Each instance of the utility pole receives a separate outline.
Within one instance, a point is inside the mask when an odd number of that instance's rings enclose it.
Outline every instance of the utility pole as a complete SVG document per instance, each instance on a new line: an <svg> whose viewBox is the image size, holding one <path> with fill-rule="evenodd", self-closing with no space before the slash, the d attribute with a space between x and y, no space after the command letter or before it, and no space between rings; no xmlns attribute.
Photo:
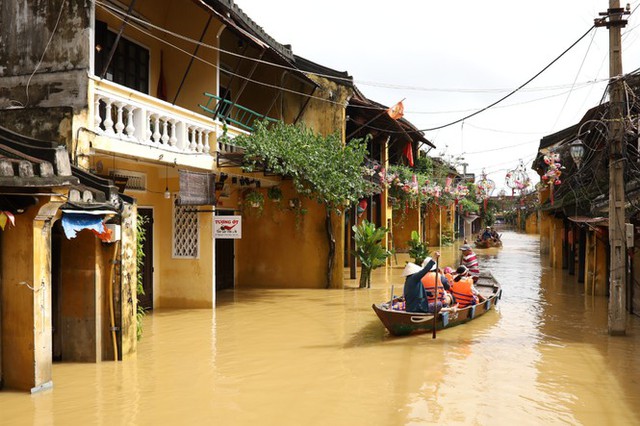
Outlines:
<svg viewBox="0 0 640 426"><path fill-rule="evenodd" d="M626 331L626 266L625 211L625 200L623 175L625 160L623 153L624 133L623 115L625 104L622 69L621 30L628 22L622 17L630 12L620 8L620 0L609 0L609 9L599 14L602 18L595 19L595 26L605 26L609 29L610 59L609 95L610 99L609 160L609 227L610 261L608 320L608 330L610 335L624 335Z"/></svg>

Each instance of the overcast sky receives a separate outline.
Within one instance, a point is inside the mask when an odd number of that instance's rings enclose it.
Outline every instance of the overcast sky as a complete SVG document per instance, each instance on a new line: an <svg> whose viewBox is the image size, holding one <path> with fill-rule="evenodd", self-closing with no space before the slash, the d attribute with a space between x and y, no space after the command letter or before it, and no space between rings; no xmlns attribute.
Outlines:
<svg viewBox="0 0 640 426"><path fill-rule="evenodd" d="M370 99L390 106L404 98L405 117L420 129L431 129L456 121L495 102L533 77L587 32L600 12L606 11L610 3L606 0L539 0L531 2L488 0L431 1L427 0L324 0L318 3L295 0L235 0L236 4L279 43L291 45L295 54L336 70L348 72L362 92ZM505 174L522 160L529 170L541 138L578 122L586 111L600 102L605 92L609 71L608 60L609 36L606 27L594 29L565 55L521 91L494 107L463 122L424 133L437 147L429 155L463 156L469 171L479 175L484 168L499 190L505 187ZM632 14L623 33L623 69L626 74L640 67L640 11ZM633 12L640 2L635 1L630 3ZM529 175L537 182L537 176L532 170Z"/></svg>

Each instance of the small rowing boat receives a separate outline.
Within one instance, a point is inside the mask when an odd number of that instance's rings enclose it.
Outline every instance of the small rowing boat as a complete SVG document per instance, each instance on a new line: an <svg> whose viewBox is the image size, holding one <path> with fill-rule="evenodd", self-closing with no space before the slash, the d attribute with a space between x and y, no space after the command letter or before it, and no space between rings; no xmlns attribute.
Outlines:
<svg viewBox="0 0 640 426"><path fill-rule="evenodd" d="M478 248L502 247L502 241L500 240L494 240L488 239L486 240L476 240L475 243L475 247Z"/></svg>
<svg viewBox="0 0 640 426"><path fill-rule="evenodd" d="M461 308L452 307L439 309L435 323L437 330L448 328L468 322L482 315L493 308L501 298L502 292L501 287L490 272L483 272L475 285L479 293L484 297L484 301L472 306ZM392 301L379 304L373 304L372 307L381 321L390 333L395 336L401 336L411 334L415 332L427 332L433 330L434 320L434 315L427 313L413 313L393 308Z"/></svg>

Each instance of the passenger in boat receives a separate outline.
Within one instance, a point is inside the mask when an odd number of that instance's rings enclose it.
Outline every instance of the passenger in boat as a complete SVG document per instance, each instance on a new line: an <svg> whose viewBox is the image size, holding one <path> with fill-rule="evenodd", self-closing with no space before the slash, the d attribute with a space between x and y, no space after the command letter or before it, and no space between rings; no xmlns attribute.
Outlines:
<svg viewBox="0 0 640 426"><path fill-rule="evenodd" d="M492 226L491 228L491 232L492 238L495 242L500 241L500 236L497 232Z"/></svg>
<svg viewBox="0 0 640 426"><path fill-rule="evenodd" d="M438 301L443 306L449 306L454 300L449 292L450 288L450 283L442 269L436 269L435 263L432 268L421 280L426 292L427 292L430 309L435 300L434 296L436 292L435 285L437 276L439 283L437 287ZM422 263L423 268L432 259L428 257Z"/></svg>
<svg viewBox="0 0 640 426"><path fill-rule="evenodd" d="M451 291L455 297L459 308L463 308L469 306L477 304L480 300L480 296L474 285L474 282L467 267L461 264L456 271L455 277L453 280Z"/></svg>
<svg viewBox="0 0 640 426"><path fill-rule="evenodd" d="M405 266L402 275L405 279L403 294L405 299L407 312L426 313L431 313L427 298L428 296L421 280L435 265L436 261L440 256L440 252L436 251L433 256L436 260L432 259L425 264L422 268L414 263L410 262ZM433 309L433 305L430 307Z"/></svg>
<svg viewBox="0 0 640 426"><path fill-rule="evenodd" d="M467 267L471 276L476 283L480 275L479 263L477 256L469 244L463 244L460 248L461 252L462 252L460 264Z"/></svg>
<svg viewBox="0 0 640 426"><path fill-rule="evenodd" d="M485 230L481 236L481 240L485 241L487 240L491 240L493 237L493 235L491 231L491 227L489 226L488 225L485 229Z"/></svg>

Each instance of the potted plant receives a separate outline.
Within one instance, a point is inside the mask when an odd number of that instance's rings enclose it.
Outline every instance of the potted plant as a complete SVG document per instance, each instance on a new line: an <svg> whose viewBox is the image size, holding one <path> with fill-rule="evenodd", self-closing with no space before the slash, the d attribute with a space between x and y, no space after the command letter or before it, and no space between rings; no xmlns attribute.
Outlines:
<svg viewBox="0 0 640 426"><path fill-rule="evenodd" d="M264 196L261 191L255 190L251 190L246 192L244 196L244 200L245 206L257 210L258 214L261 213L264 207Z"/></svg>
<svg viewBox="0 0 640 426"><path fill-rule="evenodd" d="M267 197L274 202L279 203L282 199L282 190L277 186L273 186L268 188L267 193Z"/></svg>
<svg viewBox="0 0 640 426"><path fill-rule="evenodd" d="M387 259L392 253L383 246L382 241L389 229L383 227L377 228L375 224L364 220L361 224L352 226L356 247L354 254L361 263L361 274L359 284L359 288L369 288L371 280L371 271L385 264Z"/></svg>
<svg viewBox="0 0 640 426"><path fill-rule="evenodd" d="M429 254L430 252L425 244L421 240L418 232L414 230L411 233L411 238L408 242L409 248L408 255L413 259L415 264L421 265L424 260Z"/></svg>

